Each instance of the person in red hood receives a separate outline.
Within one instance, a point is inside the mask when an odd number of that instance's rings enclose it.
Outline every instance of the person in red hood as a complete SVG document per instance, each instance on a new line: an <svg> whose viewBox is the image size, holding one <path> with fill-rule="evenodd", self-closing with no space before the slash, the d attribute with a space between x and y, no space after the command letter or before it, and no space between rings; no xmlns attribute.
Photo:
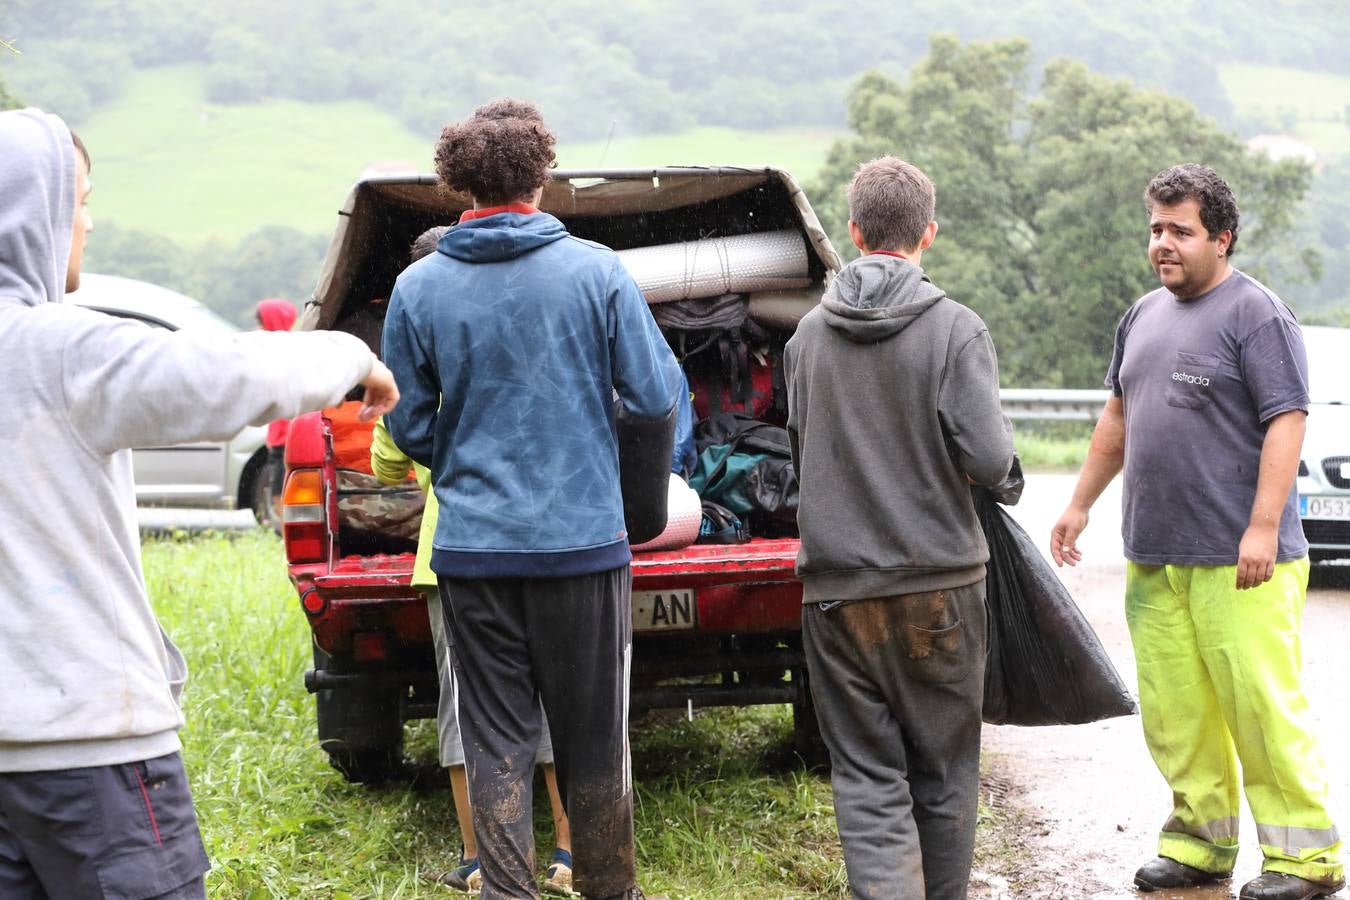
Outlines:
<svg viewBox="0 0 1350 900"><path fill-rule="evenodd" d="M277 419L269 423L265 443L268 449L267 474L271 481L271 497L275 515L280 519L280 504L284 480L284 447L288 432L289 419ZM298 314L295 305L284 299L273 298L260 301L256 309L256 316L260 329L267 331L291 331Z"/></svg>

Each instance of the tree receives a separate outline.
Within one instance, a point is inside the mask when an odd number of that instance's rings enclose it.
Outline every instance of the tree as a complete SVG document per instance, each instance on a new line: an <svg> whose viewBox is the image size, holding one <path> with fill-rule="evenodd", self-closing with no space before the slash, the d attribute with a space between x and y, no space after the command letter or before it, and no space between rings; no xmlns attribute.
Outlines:
<svg viewBox="0 0 1350 900"><path fill-rule="evenodd" d="M934 281L985 318L998 345L1005 383L1023 386L1098 386L1110 355L1115 323L1133 300L1158 285L1145 256L1147 232L1141 192L1153 174L1176 162L1200 161L1215 167L1234 188L1244 213L1239 262L1283 249L1297 205L1310 184L1311 170L1299 161L1274 162L1253 154L1185 101L1089 73L1081 63L1057 59L1046 66L1039 98L1027 96L1033 54L1026 40L961 43L953 36L937 36L905 85L875 71L860 78L849 93L848 114L854 136L837 143L811 196L838 247L851 249L843 190L858 162L889 153L906 158L924 169L937 186L940 236L923 260ZM1292 275L1316 274L1316 259L1293 252Z"/></svg>
<svg viewBox="0 0 1350 900"><path fill-rule="evenodd" d="M2 75L0 75L0 110L22 108L23 104L19 99L8 87ZM7 55L19 55L19 52L10 40L0 37L0 61Z"/></svg>
<svg viewBox="0 0 1350 900"><path fill-rule="evenodd" d="M0 111L8 109L13 109L22 108L23 104L15 94L9 90L3 78L4 77L0 77Z"/></svg>

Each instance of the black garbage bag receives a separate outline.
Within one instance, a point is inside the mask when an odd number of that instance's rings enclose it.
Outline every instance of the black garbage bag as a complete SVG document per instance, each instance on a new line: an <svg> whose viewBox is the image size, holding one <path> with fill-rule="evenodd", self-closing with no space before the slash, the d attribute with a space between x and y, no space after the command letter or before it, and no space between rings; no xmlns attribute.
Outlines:
<svg viewBox="0 0 1350 900"><path fill-rule="evenodd" d="M971 492L990 550L986 585L989 614L989 652L987 660L983 720L991 724L1036 725L1078 724L1137 713L1137 707L1097 637L1057 575L1025 532L999 504L991 490L977 487Z"/></svg>

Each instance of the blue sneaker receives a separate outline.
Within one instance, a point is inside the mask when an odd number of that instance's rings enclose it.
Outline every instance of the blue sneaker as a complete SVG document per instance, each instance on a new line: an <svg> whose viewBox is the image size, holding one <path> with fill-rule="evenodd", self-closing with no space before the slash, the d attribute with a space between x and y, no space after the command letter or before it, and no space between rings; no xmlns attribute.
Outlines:
<svg viewBox="0 0 1350 900"><path fill-rule="evenodd" d="M482 884L482 876L477 858L469 859L462 859L458 867L444 874L438 878L438 882L460 892L471 894L479 894Z"/></svg>

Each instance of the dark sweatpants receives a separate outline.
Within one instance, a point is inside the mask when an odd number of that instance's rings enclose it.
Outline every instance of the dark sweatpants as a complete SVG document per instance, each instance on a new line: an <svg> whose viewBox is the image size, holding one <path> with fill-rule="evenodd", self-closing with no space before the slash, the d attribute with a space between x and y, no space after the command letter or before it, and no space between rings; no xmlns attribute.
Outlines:
<svg viewBox="0 0 1350 900"><path fill-rule="evenodd" d="M559 787L572 832L575 888L588 898L616 898L635 885L632 790L628 738L628 688L631 653L630 567L567 578L439 579L443 610L459 687L459 718L485 898L538 898L532 812L532 779L541 726L540 699L551 729Z"/></svg>
<svg viewBox="0 0 1350 900"><path fill-rule="evenodd" d="M861 900L960 900L965 897L973 855L978 793L979 755L987 628L983 581L976 584L929 593L804 606L803 634L811 687L824 740L830 752L836 816L852 894Z"/></svg>
<svg viewBox="0 0 1350 900"><path fill-rule="evenodd" d="M204 874L210 867L199 832L181 756L178 752L137 763L38 772L0 773L0 898L8 900L118 900L131 897L164 900L205 900Z"/></svg>

